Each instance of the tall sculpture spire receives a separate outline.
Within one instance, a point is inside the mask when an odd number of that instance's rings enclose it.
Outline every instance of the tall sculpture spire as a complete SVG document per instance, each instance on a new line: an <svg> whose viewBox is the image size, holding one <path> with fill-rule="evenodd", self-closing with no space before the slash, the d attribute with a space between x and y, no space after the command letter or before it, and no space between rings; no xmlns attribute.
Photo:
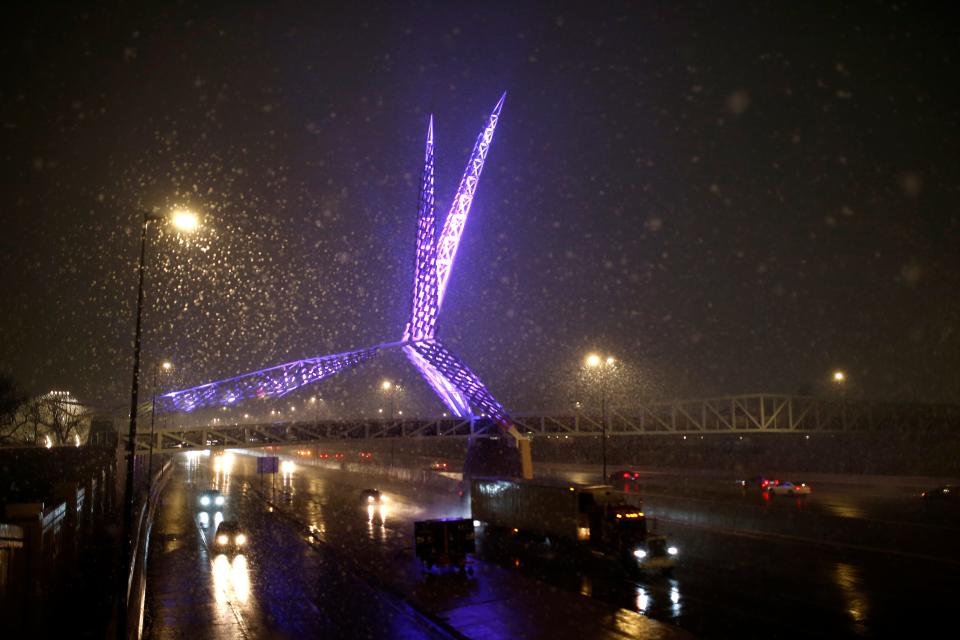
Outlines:
<svg viewBox="0 0 960 640"><path fill-rule="evenodd" d="M439 308L438 298L436 258L436 219L434 203L434 161L433 118L431 114L426 139L424 165L422 173L419 196L417 242L416 248L411 317L405 328L403 336L404 341L432 338L435 333L437 316Z"/></svg>
<svg viewBox="0 0 960 640"><path fill-rule="evenodd" d="M477 139L438 240L434 195L434 139L432 114L428 126L418 202L417 244L412 292L411 316L404 329L402 341L349 352L295 361L228 379L163 394L156 399L160 410L191 411L205 407L229 405L245 399L281 397L302 386L313 383L367 360L382 350L400 346L410 361L453 414L461 418L472 417L474 407L508 430L512 424L504 409L466 364L436 339L437 318L458 247L505 98L504 92Z"/></svg>
<svg viewBox="0 0 960 640"><path fill-rule="evenodd" d="M442 305L446 288L460 241L489 149L492 141L506 95L504 91L489 118L486 125L477 138L449 212L445 220L438 245L437 264L438 286L438 304Z"/></svg>

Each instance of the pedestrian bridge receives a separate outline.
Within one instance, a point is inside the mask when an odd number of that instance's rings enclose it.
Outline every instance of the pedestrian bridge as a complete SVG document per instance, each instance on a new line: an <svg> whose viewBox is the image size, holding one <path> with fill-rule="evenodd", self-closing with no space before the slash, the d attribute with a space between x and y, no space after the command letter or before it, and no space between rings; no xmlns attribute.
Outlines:
<svg viewBox="0 0 960 640"><path fill-rule="evenodd" d="M872 403L792 395L751 394L745 395L641 404L631 408L609 410L604 421L598 413L587 411L513 415L512 419L519 432L534 439L545 437L599 437L606 431L606 437L768 433L772 434L862 432L891 433L960 432L960 406L912 403ZM180 414L168 418L181 423L155 429L152 436L154 449L167 450L189 448L250 448L352 439L401 438L466 438L477 435L501 433L493 421L482 419L440 418L329 420L266 422L251 419L229 424L218 421L200 425L195 416ZM144 452L150 449L151 433L144 429L137 437L137 450Z"/></svg>

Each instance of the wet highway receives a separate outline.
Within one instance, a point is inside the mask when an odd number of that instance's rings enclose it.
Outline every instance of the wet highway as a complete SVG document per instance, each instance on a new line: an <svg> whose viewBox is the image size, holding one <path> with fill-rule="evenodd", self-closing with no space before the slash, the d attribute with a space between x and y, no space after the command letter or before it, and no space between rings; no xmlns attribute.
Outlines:
<svg viewBox="0 0 960 640"><path fill-rule="evenodd" d="M202 459L167 491L155 546L165 545L150 564L152 637L180 637L199 623L209 637L257 637L339 632L336 637L425 637L447 633L475 638L676 637L678 628L704 638L895 637L921 635L946 623L960 585L953 551L917 548L926 538L914 528L898 529L884 551L851 544L833 545L829 532L819 537L777 534L804 523L807 512L836 514L838 504L845 505L845 518L855 527L881 512L955 535L955 517L949 512L915 513L913 497L845 487L818 493L801 501L746 494L720 483L715 487L673 486L670 490L707 513L728 507L757 509L762 527L755 530L717 526L709 518L686 522L665 517L658 526L681 548L681 564L673 577L630 576L600 561L573 561L547 547L481 537L473 576L424 576L412 556L413 520L468 514L468 504L455 495L453 481L424 484L314 467L295 457L295 471L277 476L275 502L285 515L264 510L252 458L236 454L230 474L210 474L210 459ZM196 492L213 481L225 487L230 509L249 521L254 541L244 567L219 568L204 548L205 529L196 512ZM389 501L381 507L367 506L359 492L374 485L385 491ZM248 575L233 587L216 572L228 577ZM347 607L337 603L344 593L351 593ZM384 621L364 627L362 621L380 619Z"/></svg>
<svg viewBox="0 0 960 640"><path fill-rule="evenodd" d="M255 458L236 454L229 466L204 455L181 460L167 490L155 528L148 580L147 638L255 638L262 637L409 638L432 637L507 638L685 638L690 636L678 629L603 600L582 597L493 562L475 561L472 575L424 574L412 553L413 520L464 513L465 504L451 493L413 490L410 485L377 483L387 490L388 501L380 507L369 506L359 495L369 478L298 465L292 473L277 474L274 485L255 476ZM236 557L214 554L208 547L216 526L223 518L240 520L249 532L248 549ZM199 511L198 492L214 485L227 497L221 515ZM278 509L267 505L269 496L274 496Z"/></svg>

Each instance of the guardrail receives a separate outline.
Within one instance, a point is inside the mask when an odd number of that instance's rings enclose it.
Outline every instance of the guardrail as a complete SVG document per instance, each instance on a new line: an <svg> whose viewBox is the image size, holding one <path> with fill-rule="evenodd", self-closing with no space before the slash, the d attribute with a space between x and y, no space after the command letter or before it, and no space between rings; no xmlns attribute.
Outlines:
<svg viewBox="0 0 960 640"><path fill-rule="evenodd" d="M168 459L156 473L148 493L142 501L138 510L137 525L132 542L133 558L129 568L129 572L125 577L125 599L119 606L124 607L123 615L115 620L114 628L123 625L123 632L114 636L135 640L139 640L142 636L149 548L153 522L160 497L165 487L173 461Z"/></svg>

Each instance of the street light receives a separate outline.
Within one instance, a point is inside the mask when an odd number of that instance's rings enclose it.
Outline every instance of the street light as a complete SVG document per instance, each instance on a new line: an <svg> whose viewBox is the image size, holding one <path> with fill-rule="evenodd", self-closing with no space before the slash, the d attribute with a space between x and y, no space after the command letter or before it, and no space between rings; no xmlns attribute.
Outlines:
<svg viewBox="0 0 960 640"><path fill-rule="evenodd" d="M155 408L159 376L161 370L165 373L169 373L172 369L172 363L168 361L163 361L162 363L158 363L154 371L155 375L154 377L153 394L151 404L150 450L149 455L147 483L148 491L152 487L153 473L153 461L155 418Z"/></svg>
<svg viewBox="0 0 960 640"><path fill-rule="evenodd" d="M602 433L601 438L602 462L602 481L606 482L607 474L606 445L607 418L606 415L606 386L609 373L616 364L616 359L612 356L608 356L604 358L594 353L586 355L584 362L588 370L593 370L597 371L598 383L600 387L601 401L601 429Z"/></svg>
<svg viewBox="0 0 960 640"><path fill-rule="evenodd" d="M141 248L138 266L138 294L137 301L131 398L130 419L126 453L126 473L123 518L123 532L125 540L125 565L129 573L133 556L132 551L132 531L134 492L134 475L137 426L137 409L139 390L141 334L146 245L150 223L168 221L177 229L184 232L193 232L198 226L197 215L185 210L178 210L167 216L144 212L141 230ZM120 611L126 612L126 590ZM125 614L122 620L124 624L118 628L124 633L126 629Z"/></svg>
<svg viewBox="0 0 960 640"><path fill-rule="evenodd" d="M838 384L841 384L846 381L846 375L842 370L838 370L833 373L833 381Z"/></svg>
<svg viewBox="0 0 960 640"><path fill-rule="evenodd" d="M387 395L390 402L389 407L389 420L393 422L395 407L395 399L396 395L401 389L400 385L396 385L389 380L384 380L381 384L381 388L386 395Z"/></svg>

